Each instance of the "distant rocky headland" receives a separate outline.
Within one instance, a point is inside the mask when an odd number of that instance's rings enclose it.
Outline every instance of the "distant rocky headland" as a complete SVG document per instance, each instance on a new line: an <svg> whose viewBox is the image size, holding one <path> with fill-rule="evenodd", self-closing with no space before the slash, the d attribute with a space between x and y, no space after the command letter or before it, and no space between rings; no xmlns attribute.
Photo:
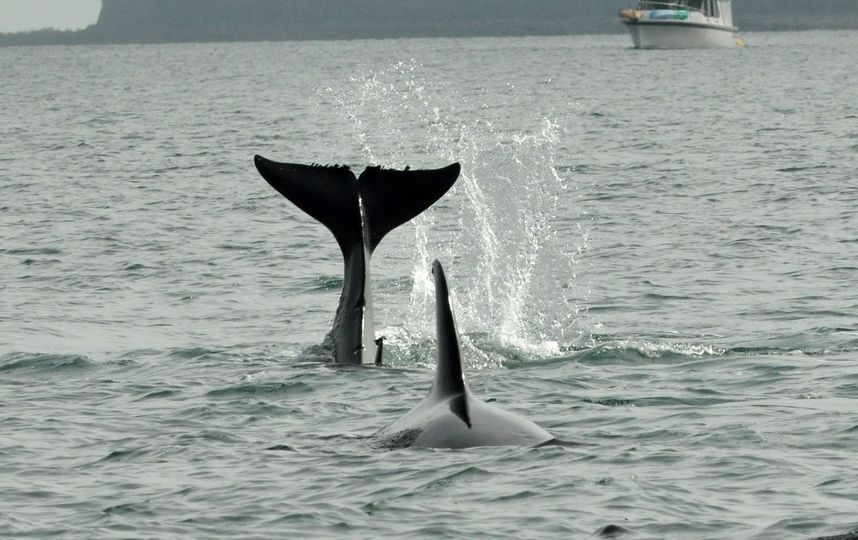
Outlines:
<svg viewBox="0 0 858 540"><path fill-rule="evenodd" d="M81 31L44 30L14 34L0 34L0 45L145 43L300 40L323 39L553 35L623 33L617 14L619 7L634 5L634 0L103 0L103 8L97 23ZM832 29L858 29L858 0L735 0L734 19L742 31Z"/></svg>

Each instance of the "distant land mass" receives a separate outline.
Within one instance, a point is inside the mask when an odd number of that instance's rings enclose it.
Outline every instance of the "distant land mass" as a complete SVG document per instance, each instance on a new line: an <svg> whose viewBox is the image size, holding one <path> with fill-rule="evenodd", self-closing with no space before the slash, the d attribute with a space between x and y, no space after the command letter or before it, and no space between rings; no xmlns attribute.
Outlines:
<svg viewBox="0 0 858 540"><path fill-rule="evenodd" d="M97 23L81 31L44 30L0 35L0 45L91 44L306 40L329 39L551 35L624 33L617 15L620 7L634 5L635 1L611 0L103 0L103 7ZM763 31L829 29L858 29L858 0L734 0L734 19L741 31Z"/></svg>

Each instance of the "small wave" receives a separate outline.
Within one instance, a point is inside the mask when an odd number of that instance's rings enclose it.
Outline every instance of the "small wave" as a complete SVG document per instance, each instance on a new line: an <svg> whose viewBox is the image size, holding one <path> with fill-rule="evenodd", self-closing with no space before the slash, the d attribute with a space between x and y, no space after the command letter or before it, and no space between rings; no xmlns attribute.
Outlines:
<svg viewBox="0 0 858 540"><path fill-rule="evenodd" d="M276 383L241 384L206 392L206 396L214 398L242 397L246 396L269 395L295 396L308 394L314 391L313 387L303 382L282 382Z"/></svg>
<svg viewBox="0 0 858 540"><path fill-rule="evenodd" d="M789 173L806 171L832 168L832 165L822 164L817 165L801 166L795 166L776 169L776 172L782 172Z"/></svg>
<svg viewBox="0 0 858 540"><path fill-rule="evenodd" d="M602 398L584 399L583 401L588 403L610 407L665 407L678 406L701 407L733 402L733 399L712 397L706 398L695 398L664 396L651 396L640 398Z"/></svg>
<svg viewBox="0 0 858 540"><path fill-rule="evenodd" d="M155 512L149 507L139 503L125 503L116 505L104 509L102 513L113 515L125 515L129 514L148 515L155 515Z"/></svg>
<svg viewBox="0 0 858 540"><path fill-rule="evenodd" d="M28 258L22 261L22 265L30 266L38 264L50 264L62 262L58 259L34 259Z"/></svg>
<svg viewBox="0 0 858 540"><path fill-rule="evenodd" d="M288 452L299 453L299 451L295 448L290 445L286 444L280 444L265 448L266 451L283 451Z"/></svg>
<svg viewBox="0 0 858 540"><path fill-rule="evenodd" d="M123 450L116 450L112 451L106 456L93 463L96 464L128 461L147 454L150 452L142 447L137 449Z"/></svg>
<svg viewBox="0 0 858 540"><path fill-rule="evenodd" d="M461 481L468 483L472 483L479 482L483 479L493 474L483 468L474 465L470 465L458 470L443 473L438 477L416 488L414 492L424 493L439 488L443 488Z"/></svg>
<svg viewBox="0 0 858 540"><path fill-rule="evenodd" d="M844 354L858 352L858 342L854 342L852 346L812 347L805 346L792 348L790 347L738 347L727 349L726 355L735 356L806 356L810 357L817 356L822 356L834 354Z"/></svg>
<svg viewBox="0 0 858 540"><path fill-rule="evenodd" d="M216 246L220 249L239 251L250 251L256 249L252 246L237 244L231 244L227 243Z"/></svg>
<svg viewBox="0 0 858 540"><path fill-rule="evenodd" d="M58 493L52 491L42 490L38 490L27 491L20 494L24 497L39 499L49 499L57 497Z"/></svg>
<svg viewBox="0 0 858 540"><path fill-rule="evenodd" d="M649 293L644 294L644 298L648 299L657 300L687 300L692 298L685 295L674 295L670 294L658 293L649 292Z"/></svg>
<svg viewBox="0 0 858 540"><path fill-rule="evenodd" d="M193 434L183 434L177 438L177 443L182 446L186 446L195 444L199 441L222 443L233 444L242 442L244 440L232 433L216 430L208 430Z"/></svg>
<svg viewBox="0 0 858 540"><path fill-rule="evenodd" d="M848 354L858 352L858 328L852 327L816 327L797 333L778 336L756 343L738 344L726 350L724 354L747 356L798 355L815 356L833 354Z"/></svg>
<svg viewBox="0 0 858 540"><path fill-rule="evenodd" d="M57 355L43 354L12 353L0 356L0 372L27 372L32 373L63 372L83 370L89 368L92 364L87 357L79 355Z"/></svg>
<svg viewBox="0 0 858 540"><path fill-rule="evenodd" d="M129 272L133 272L141 270L156 270L157 268L140 263L127 263L122 268L123 271Z"/></svg>
<svg viewBox="0 0 858 540"><path fill-rule="evenodd" d="M138 400L145 400L152 399L165 398L174 396L177 392L170 390L161 390L157 391L153 391L143 396Z"/></svg>
<svg viewBox="0 0 858 540"><path fill-rule="evenodd" d="M679 362L707 357L719 357L725 354L726 350L713 345L659 341L637 340L620 340L600 344L575 354L573 358L582 363L626 363L633 364L666 362L664 363Z"/></svg>
<svg viewBox="0 0 858 540"><path fill-rule="evenodd" d="M339 290L343 285L343 281L342 277L332 276L319 276L311 281L308 286L309 291L322 291Z"/></svg>
<svg viewBox="0 0 858 540"><path fill-rule="evenodd" d="M169 356L170 358L179 359L197 359L204 358L221 354L224 351L213 349L209 349L197 347L192 348L182 349L177 349L170 351Z"/></svg>
<svg viewBox="0 0 858 540"><path fill-rule="evenodd" d="M17 255L57 255L62 254L62 250L55 248L23 248L19 249L0 249L0 254Z"/></svg>

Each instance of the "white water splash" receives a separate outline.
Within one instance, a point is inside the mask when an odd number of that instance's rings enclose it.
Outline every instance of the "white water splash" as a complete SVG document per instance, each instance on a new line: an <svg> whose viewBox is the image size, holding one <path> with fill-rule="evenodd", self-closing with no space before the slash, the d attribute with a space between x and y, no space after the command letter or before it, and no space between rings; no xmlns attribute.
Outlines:
<svg viewBox="0 0 858 540"><path fill-rule="evenodd" d="M434 287L430 264L436 258L442 261L450 279L451 300L472 365L496 366L502 364L503 356L478 349L466 335L477 333L493 336L499 344L529 356L548 357L589 337L586 321L586 292L576 282L576 266L588 246L589 229L577 209L560 206L577 198L566 191L578 189L558 174L557 162L564 125L550 117L535 117L529 130L506 128L497 109L480 107L472 97L461 95L446 83L431 79L413 60L349 81L348 88L333 96L356 131L363 156L371 162L396 167L415 165L414 158L420 159L419 167L439 167L458 160L462 166L461 178L447 196L415 219L412 282L408 312L401 315L406 332L418 340L434 338ZM565 223L575 220L575 227L557 227L558 216Z"/></svg>

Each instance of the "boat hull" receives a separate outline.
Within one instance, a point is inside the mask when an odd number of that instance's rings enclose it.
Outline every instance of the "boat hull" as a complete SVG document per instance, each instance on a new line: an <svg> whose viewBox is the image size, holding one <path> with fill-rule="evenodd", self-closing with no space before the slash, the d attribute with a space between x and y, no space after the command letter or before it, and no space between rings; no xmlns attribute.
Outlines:
<svg viewBox="0 0 858 540"><path fill-rule="evenodd" d="M716 48L735 48L742 45L736 33L736 29L732 27L677 22L643 21L623 21L630 32L635 48L644 49Z"/></svg>

